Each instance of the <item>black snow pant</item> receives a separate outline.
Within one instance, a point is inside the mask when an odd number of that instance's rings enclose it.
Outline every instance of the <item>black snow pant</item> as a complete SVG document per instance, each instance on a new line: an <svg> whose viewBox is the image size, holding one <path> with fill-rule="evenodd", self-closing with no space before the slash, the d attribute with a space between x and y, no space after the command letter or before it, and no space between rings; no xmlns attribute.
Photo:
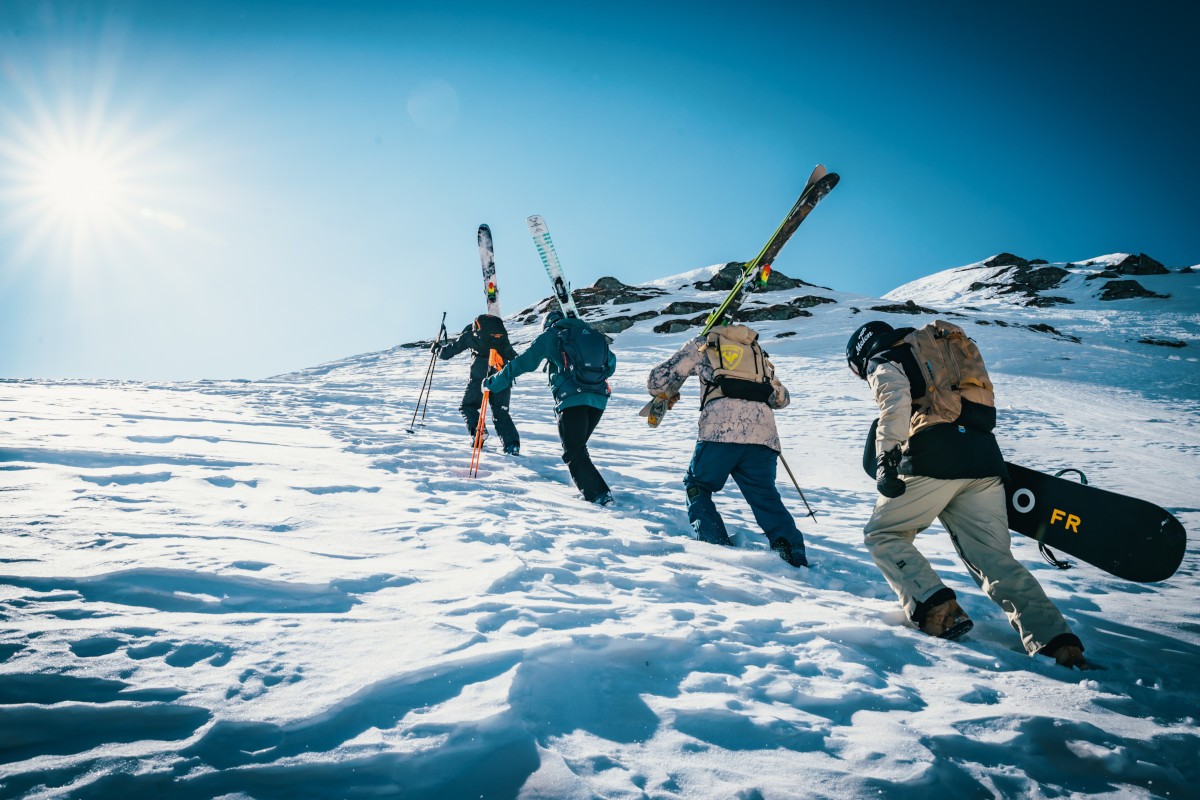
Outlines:
<svg viewBox="0 0 1200 800"><path fill-rule="evenodd" d="M603 415L603 409L582 405L565 408L558 415L558 429L563 448L562 459L567 465L573 481L588 502L593 502L610 489L592 462L587 447L588 440Z"/></svg>
<svg viewBox="0 0 1200 800"><path fill-rule="evenodd" d="M489 406L496 431L501 438L502 444L506 448L511 445L519 445L519 434L509 413L510 389L489 393ZM473 437L478 426L483 394L481 380L469 382L461 404L460 409L469 433Z"/></svg>

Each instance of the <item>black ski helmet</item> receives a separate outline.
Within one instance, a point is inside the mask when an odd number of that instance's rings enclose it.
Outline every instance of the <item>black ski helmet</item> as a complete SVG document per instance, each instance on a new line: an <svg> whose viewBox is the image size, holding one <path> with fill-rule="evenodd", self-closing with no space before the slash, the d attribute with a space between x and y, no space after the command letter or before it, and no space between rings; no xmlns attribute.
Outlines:
<svg viewBox="0 0 1200 800"><path fill-rule="evenodd" d="M881 321L873 321L860 326L852 335L846 345L846 358L851 371L857 376L865 380L867 363L872 356L888 347L896 341L896 331L888 324Z"/></svg>
<svg viewBox="0 0 1200 800"><path fill-rule="evenodd" d="M553 308L546 313L543 325L543 330L547 330L557 322L565 317L560 310L556 308Z"/></svg>

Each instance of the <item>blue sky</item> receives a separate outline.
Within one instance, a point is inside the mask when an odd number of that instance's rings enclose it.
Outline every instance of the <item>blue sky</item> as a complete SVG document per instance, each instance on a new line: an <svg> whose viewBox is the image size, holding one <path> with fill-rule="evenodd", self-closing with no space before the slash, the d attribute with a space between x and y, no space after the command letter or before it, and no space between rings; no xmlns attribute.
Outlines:
<svg viewBox="0 0 1200 800"><path fill-rule="evenodd" d="M484 221L494 230L502 310L512 313L549 294L524 218L543 214L575 286L609 274L631 283L756 254L819 161L844 179L775 262L777 270L834 288L877 295L916 277L1006 251L1055 261L1142 250L1174 267L1199 263L1196 69L1197 12L1178 4L1007 4L993 9L946 3L736 3L646 6L636 3L33 2L5 0L0 8L0 377L257 378L432 335L443 310L456 330L484 308L474 230Z"/></svg>

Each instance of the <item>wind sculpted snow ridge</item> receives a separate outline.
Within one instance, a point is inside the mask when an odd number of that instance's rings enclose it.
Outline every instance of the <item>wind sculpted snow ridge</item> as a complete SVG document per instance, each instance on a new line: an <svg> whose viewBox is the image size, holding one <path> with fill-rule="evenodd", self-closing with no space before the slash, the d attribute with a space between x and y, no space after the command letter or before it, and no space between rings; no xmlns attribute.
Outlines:
<svg viewBox="0 0 1200 800"><path fill-rule="evenodd" d="M1196 367L1191 347L1137 349L1054 323L1061 336L1032 328L1043 309L963 310L933 296L913 300L972 328L997 381L1001 444L1010 459L1043 469L1081 466L1093 484L1153 500L1177 513L1192 537L1182 569L1161 585L1131 585L1083 564L1061 573L1042 562L1032 541L1015 536L1014 550L1041 581L1105 671L1079 674L1024 655L1002 614L978 592L940 527L922 536L922 545L977 624L958 644L926 638L908 624L862 545L861 530L876 495L858 460L874 409L865 386L846 370L841 351L851 330L870 317L917 325L933 315L869 310L897 302L807 287L755 296L749 307L818 294L837 301L808 307L812 316L755 324L794 399L777 417L784 450L820 520L812 522L781 470L781 491L807 536L811 570L793 570L770 552L733 484L717 499L738 546L724 549L693 541L686 523L681 480L694 443L698 390L694 383L658 431L641 420L645 375L689 335L654 333L655 317L613 335L619 362L609 408L590 447L618 505L600 510L581 501L561 462L545 378L537 372L517 381L511 406L522 436L522 457L506 458L489 439L478 479L469 479L470 441L458 412L467 358L439 363L425 424L406 434L428 357L422 349L396 348L252 383L0 382L3 552L0 568L0 797L802 798L917 797L1184 797L1200 781L1198 560L1200 420L1194 393L1164 404L1146 394L1142 375L1177 377ZM693 286L716 269L654 281L671 294L624 306L595 308L593 319L713 297ZM519 343L540 331L510 324Z"/></svg>

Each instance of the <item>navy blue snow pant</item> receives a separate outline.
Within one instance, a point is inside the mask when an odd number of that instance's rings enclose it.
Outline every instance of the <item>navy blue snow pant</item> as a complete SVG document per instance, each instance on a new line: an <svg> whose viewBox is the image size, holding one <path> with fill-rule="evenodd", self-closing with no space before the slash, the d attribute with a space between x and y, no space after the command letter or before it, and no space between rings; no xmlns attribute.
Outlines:
<svg viewBox="0 0 1200 800"><path fill-rule="evenodd" d="M687 510L690 523L701 541L723 545L732 544L722 519L712 499L712 493L722 489L731 475L750 506L756 521L766 535L769 544L782 537L795 553L804 554L803 537L783 503L775 484L778 453L764 445L698 441L684 482L687 492Z"/></svg>

